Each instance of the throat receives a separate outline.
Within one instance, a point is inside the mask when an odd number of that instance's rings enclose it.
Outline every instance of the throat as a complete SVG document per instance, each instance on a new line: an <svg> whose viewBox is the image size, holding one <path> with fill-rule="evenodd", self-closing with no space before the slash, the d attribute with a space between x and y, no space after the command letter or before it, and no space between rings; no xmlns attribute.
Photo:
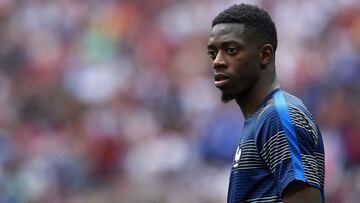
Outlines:
<svg viewBox="0 0 360 203"><path fill-rule="evenodd" d="M271 88L267 88L262 90L250 91L246 94L236 97L236 102L239 106L243 114L244 118L248 118L251 114L255 112L259 106L270 93L274 90L280 87L280 85L276 83L274 83L274 84L269 87Z"/></svg>

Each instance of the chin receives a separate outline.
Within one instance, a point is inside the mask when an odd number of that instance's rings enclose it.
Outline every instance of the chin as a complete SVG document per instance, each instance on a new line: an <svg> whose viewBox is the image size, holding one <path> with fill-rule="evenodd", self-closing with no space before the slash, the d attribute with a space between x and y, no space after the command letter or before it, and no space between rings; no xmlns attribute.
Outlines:
<svg viewBox="0 0 360 203"><path fill-rule="evenodd" d="M221 99L221 100L223 103L227 103L236 98L236 96L234 94L222 92Z"/></svg>
<svg viewBox="0 0 360 203"><path fill-rule="evenodd" d="M241 90L237 89L236 90L234 89L226 89L228 90L221 91L221 100L223 103L227 103L230 102L230 101L238 98L242 98L246 97L246 91Z"/></svg>

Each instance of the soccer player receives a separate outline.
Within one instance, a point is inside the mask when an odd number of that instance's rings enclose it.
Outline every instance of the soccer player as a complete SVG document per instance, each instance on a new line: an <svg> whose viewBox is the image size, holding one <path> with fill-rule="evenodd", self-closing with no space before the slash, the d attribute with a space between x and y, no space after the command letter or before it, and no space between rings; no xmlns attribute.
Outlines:
<svg viewBox="0 0 360 203"><path fill-rule="evenodd" d="M228 192L228 203L253 202L281 202L290 203L299 202L303 203L324 202L324 149L321 134L314 119L301 100L283 90L280 86L276 76L275 65L275 54L277 46L277 35L274 23L266 11L252 5L242 4L233 6L221 12L213 19L211 33L208 43L208 54L211 58L214 74L215 86L220 89L222 94L221 98L224 103L234 99L239 106L245 118L244 126L240 142L236 151L231 171Z"/></svg>

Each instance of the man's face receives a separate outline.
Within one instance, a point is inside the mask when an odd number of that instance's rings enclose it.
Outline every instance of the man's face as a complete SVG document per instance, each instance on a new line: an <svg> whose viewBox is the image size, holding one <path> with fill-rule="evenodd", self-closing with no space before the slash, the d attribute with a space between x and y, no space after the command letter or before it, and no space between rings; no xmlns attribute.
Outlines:
<svg viewBox="0 0 360 203"><path fill-rule="evenodd" d="M227 102L233 99L244 96L248 93L259 78L260 74L260 64L258 60L258 49L256 45L245 38L244 30L244 26L241 24L224 23L226 24L218 24L213 27L210 38L208 42L208 54L211 59L214 72L215 86L222 91L222 101Z"/></svg>

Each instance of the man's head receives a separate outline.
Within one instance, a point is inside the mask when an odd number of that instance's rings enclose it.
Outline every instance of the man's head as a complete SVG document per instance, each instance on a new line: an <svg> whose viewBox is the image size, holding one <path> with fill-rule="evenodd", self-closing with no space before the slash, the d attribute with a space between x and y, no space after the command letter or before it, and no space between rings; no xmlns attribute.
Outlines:
<svg viewBox="0 0 360 203"><path fill-rule="evenodd" d="M218 14L214 19L212 23L212 29L210 38L208 44L208 53L212 61L212 66L215 72L215 84L222 92L222 100L225 102L244 96L256 86L260 80L273 80L275 76L274 64L275 52L277 45L277 38L275 25L268 14L263 10L255 6L244 4L232 6Z"/></svg>
<svg viewBox="0 0 360 203"><path fill-rule="evenodd" d="M212 23L212 27L213 27L219 24L229 23L233 23L240 24L244 25L244 33L249 41L250 42L257 43L259 46L267 43L272 45L274 52L276 51L277 45L277 35L275 25L271 18L266 11L255 6L247 4L241 4L239 5L234 5L225 10L221 12L213 19Z"/></svg>

